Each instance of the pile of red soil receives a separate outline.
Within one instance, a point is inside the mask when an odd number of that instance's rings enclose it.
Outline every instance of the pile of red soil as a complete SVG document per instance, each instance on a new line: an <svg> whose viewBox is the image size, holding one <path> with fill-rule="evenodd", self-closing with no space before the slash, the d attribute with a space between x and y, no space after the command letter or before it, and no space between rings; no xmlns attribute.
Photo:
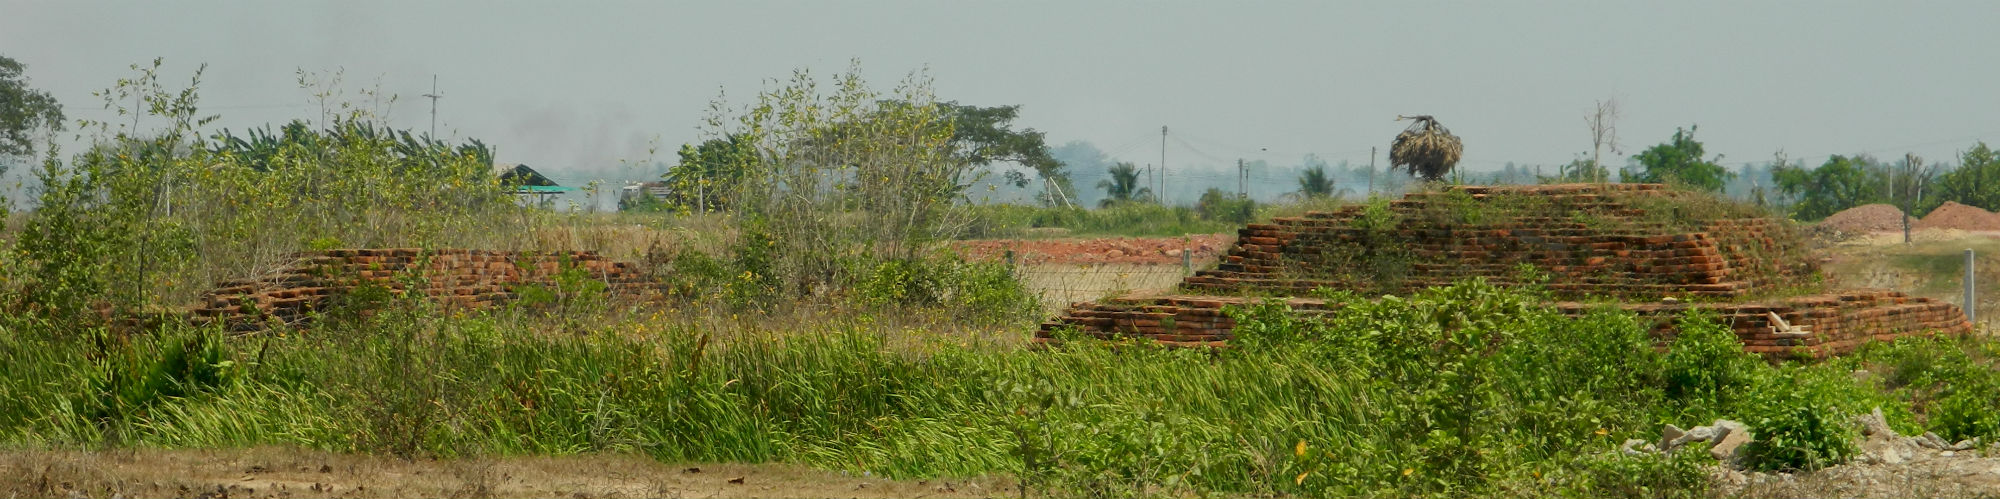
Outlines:
<svg viewBox="0 0 2000 499"><path fill-rule="evenodd" d="M1901 231L1903 227L1903 212L1894 206L1887 204L1869 204L1851 208L1834 214L1819 222L1819 227L1847 233L1862 233L1892 231ZM1913 220L1913 226L1922 227Z"/></svg>
<svg viewBox="0 0 2000 499"><path fill-rule="evenodd" d="M1180 264L1184 247L1190 255L1191 261L1198 265L1213 260L1232 243L1233 236L1228 234L1200 234L1185 237L1143 238L1053 239L1025 240L980 240L958 241L951 244L961 255L970 260L1002 260L1010 249L1014 252L1016 263L1025 264L1051 263L1120 263L1143 264Z"/></svg>
<svg viewBox="0 0 2000 499"><path fill-rule="evenodd" d="M1954 229L1972 231L2000 231L2000 215L1975 207L1954 202L1946 202L1919 221L1914 226L1920 229Z"/></svg>

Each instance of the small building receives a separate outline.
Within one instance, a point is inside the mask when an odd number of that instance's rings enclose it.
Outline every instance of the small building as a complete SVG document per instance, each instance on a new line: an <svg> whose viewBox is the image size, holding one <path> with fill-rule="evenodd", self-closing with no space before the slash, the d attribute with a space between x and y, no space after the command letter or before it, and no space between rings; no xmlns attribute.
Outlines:
<svg viewBox="0 0 2000 499"><path fill-rule="evenodd" d="M533 197L538 204L548 203L555 195L575 191L574 187L562 186L528 166L523 164L501 164L495 163L494 172L505 188L509 189L513 194Z"/></svg>

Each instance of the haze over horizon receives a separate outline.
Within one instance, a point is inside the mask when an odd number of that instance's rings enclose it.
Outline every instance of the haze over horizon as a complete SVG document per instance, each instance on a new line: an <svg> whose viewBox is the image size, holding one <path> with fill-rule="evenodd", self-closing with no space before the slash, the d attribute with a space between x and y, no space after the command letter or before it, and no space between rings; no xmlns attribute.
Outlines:
<svg viewBox="0 0 2000 499"><path fill-rule="evenodd" d="M1465 140L1465 170L1492 170L1506 163L1558 165L1591 148L1583 119L1598 99L1617 99L1625 154L1665 141L1677 127L1699 125L1699 138L1729 166L1767 162L1777 150L1815 166L1829 154L1917 155L1946 163L1977 141L2000 142L1999 66L1983 55L2000 46L2000 4L1974 1L1907 3L1830 2L1618 4L1592 2L1495 5L1469 2L1336 5L1296 2L1250 4L989 2L721 3L289 2L271 3L28 2L0 0L0 53L26 63L31 86L54 93L71 118L112 118L90 94L132 74L128 66L164 57L163 81L182 85L200 63L209 64L201 88L204 112L221 114L217 128L242 129L318 116L294 71L343 72L350 91L375 86L398 97L387 116L396 127L428 129L432 77L439 81L438 126L441 135L478 138L497 147L499 162L531 164L569 182L616 177L623 162L673 162L679 144L696 141L706 107L721 92L736 106L798 68L829 76L858 59L870 83L886 89L912 70L928 70L940 99L984 106L1022 105L1017 127L1045 130L1051 147L1083 140L1121 160L1158 163L1161 125L1171 127L1168 168L1200 175L1232 170L1235 158L1295 165L1303 155L1360 163L1402 129L1398 114L1434 114Z"/></svg>

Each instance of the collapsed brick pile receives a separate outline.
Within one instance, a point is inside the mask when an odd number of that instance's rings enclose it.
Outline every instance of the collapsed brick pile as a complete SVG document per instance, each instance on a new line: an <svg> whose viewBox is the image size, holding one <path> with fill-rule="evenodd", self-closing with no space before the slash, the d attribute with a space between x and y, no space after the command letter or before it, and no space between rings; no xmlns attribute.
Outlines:
<svg viewBox="0 0 2000 499"><path fill-rule="evenodd" d="M567 269L581 270L588 278L605 283L607 295L631 297L643 296L650 288L640 272L630 263L609 261L594 252L546 253L456 249L425 250L413 248L389 249L340 249L302 253L290 264L260 278L224 282L204 295L190 315L198 321L218 322L236 330L257 330L275 320L294 324L316 310L323 310L332 300L367 286L377 286L398 297L414 291L440 302L446 309L476 309L494 306L518 298L516 291L520 285L554 286L558 275ZM410 282L423 287L410 290Z"/></svg>
<svg viewBox="0 0 2000 499"><path fill-rule="evenodd" d="M1717 312L1751 351L1777 357L1800 349L1817 356L1842 354L1867 341L1911 334L1970 332L1970 326L1955 305L1884 290L1815 291L1801 288L1818 270L1797 233L1778 221L1690 197L1701 196L1646 184L1575 184L1544 186L1464 186L1441 192L1412 194L1380 211L1358 206L1248 226L1218 268L1184 279L1182 288L1198 294L1123 298L1076 305L1043 326L1037 342L1054 341L1056 330L1072 328L1088 336L1144 338L1178 346L1221 345L1231 337L1234 322L1220 311L1223 306L1260 300L1250 295L1297 294L1316 288L1399 294L1478 276L1502 285L1519 284L1525 265L1544 275L1549 290L1568 302L1556 304L1557 311L1579 316L1593 307L1583 302L1612 298L1627 302L1619 307L1657 321L1656 336L1671 337L1674 317L1695 306ZM1321 312L1333 308L1319 299L1290 298L1293 309ZM1701 303L1665 299L1703 296Z"/></svg>
<svg viewBox="0 0 2000 499"><path fill-rule="evenodd" d="M1772 356L1792 355L1796 352L1819 357L1849 352L1866 342L1913 334L1965 334L1971 328L1955 305L1884 290L1857 290L1844 292L1737 303L1627 303L1614 305L1652 324L1654 337L1666 339L1675 335L1675 321L1693 307L1708 310L1736 333L1747 351ZM1223 346L1233 335L1235 321L1222 311L1225 306L1246 306L1259 298L1188 295L1162 296L1113 298L1102 302L1078 304L1044 327L1048 334L1058 327L1075 327L1080 334L1102 339L1143 338L1171 346ZM1324 314L1342 305L1312 298L1286 298L1291 310ZM1604 304L1568 301L1551 304L1558 313L1581 318ZM1036 343L1056 342L1052 334L1038 335ZM1775 314L1783 325L1770 319Z"/></svg>

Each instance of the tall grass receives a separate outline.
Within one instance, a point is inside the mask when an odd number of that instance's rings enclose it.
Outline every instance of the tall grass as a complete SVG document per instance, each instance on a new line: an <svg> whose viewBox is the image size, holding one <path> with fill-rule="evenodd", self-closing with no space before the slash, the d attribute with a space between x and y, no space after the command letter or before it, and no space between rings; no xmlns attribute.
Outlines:
<svg viewBox="0 0 2000 499"><path fill-rule="evenodd" d="M666 460L792 462L906 478L1014 473L1035 490L1064 495L1149 495L1167 493L1275 493L1313 495L1499 495L1600 494L1700 495L1705 481L1691 458L1619 457L1615 446L1625 438L1657 439L1659 424L1704 425L1712 417L1733 417L1825 441L1818 428L1780 425L1789 410L1810 406L1832 422L1883 405L1898 427L1990 435L1992 368L1982 360L1925 365L1924 356L1953 350L1995 351L1991 344L1919 340L1869 350L1856 359L1809 366L1771 366L1736 350L1710 348L1735 339L1704 317L1689 317L1682 337L1660 353L1633 316L1609 310L1572 320L1542 308L1537 294L1469 283L1398 299L1358 301L1325 318L1294 315L1275 303L1243 310L1238 349L1170 350L1079 341L1045 351L1004 348L892 326L868 314L850 314L756 334L732 334L659 315L629 314L580 334L546 334L535 318L510 312L458 317L407 302L365 318L328 321L312 331L236 339L182 326L134 337L49 331L69 326L8 322L1 333L0 442L16 446L116 445L210 447L280 444L341 451L443 456L630 452ZM1847 373L1862 364L1885 377L1858 380ZM1777 461L1772 468L1833 463Z"/></svg>

